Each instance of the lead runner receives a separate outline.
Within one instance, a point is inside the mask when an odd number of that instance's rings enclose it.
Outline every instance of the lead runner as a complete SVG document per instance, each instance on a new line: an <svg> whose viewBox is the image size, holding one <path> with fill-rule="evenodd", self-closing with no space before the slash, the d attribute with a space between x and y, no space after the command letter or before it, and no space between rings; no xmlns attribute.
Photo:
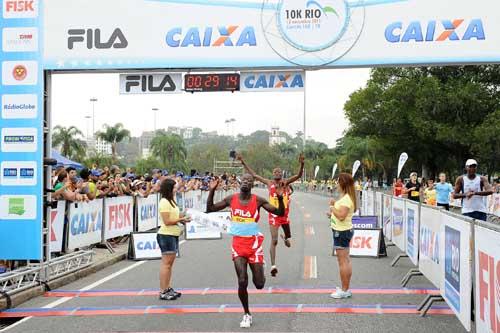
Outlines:
<svg viewBox="0 0 500 333"><path fill-rule="evenodd" d="M299 157L300 169L298 174L287 179L283 180L283 171L279 168L275 168L273 171L273 180L264 178L256 174L245 162L240 154L236 157L254 178L268 187L269 195L269 202L276 207L278 206L276 191L278 186L282 187L285 189L283 193L285 208L285 215L281 217L271 213L269 214L270 234L271 232L272 241L270 247L271 265L271 274L274 278L277 275L278 271L276 264L276 248L278 243L279 229L281 227L284 233L283 238L286 247L291 247L291 232L289 215L291 190L290 185L302 177L304 169L304 157L302 153Z"/></svg>
<svg viewBox="0 0 500 333"><path fill-rule="evenodd" d="M281 187L277 188L277 193L278 207L274 207L266 200L251 193L253 187L254 179L250 174L244 174L241 179L240 193L235 194L227 197L223 200L214 204L213 199L215 191L219 183L219 180L213 180L210 184L210 190L207 202L207 213L216 212L224 209L230 206L231 212L231 221L230 233L233 237L232 244L232 256L238 280L238 295L242 304L245 313L240 324L240 328L250 328L252 321L252 317L249 308L248 293L247 289L248 285L248 276L247 265L249 265L253 275L253 283L257 289L263 289L265 284L264 267L264 253L262 247L264 238L257 224L259 220L261 207L267 211L278 216L283 216L285 211Z"/></svg>

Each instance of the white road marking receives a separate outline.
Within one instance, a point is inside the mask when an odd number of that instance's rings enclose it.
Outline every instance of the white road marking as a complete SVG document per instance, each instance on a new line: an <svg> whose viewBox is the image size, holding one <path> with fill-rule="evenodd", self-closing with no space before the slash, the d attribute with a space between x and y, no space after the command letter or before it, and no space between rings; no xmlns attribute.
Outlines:
<svg viewBox="0 0 500 333"><path fill-rule="evenodd" d="M310 278L313 279L317 279L317 258L316 256L312 256L311 265Z"/></svg>
<svg viewBox="0 0 500 333"><path fill-rule="evenodd" d="M125 273L147 262L148 261L139 261L114 273L85 287L82 288L78 291L88 291ZM74 297L64 297L46 305L41 308L49 309L56 307L74 298ZM0 332L5 332L27 321L34 317L26 317L15 323L1 330ZM187 241L186 240L179 241L179 246Z"/></svg>

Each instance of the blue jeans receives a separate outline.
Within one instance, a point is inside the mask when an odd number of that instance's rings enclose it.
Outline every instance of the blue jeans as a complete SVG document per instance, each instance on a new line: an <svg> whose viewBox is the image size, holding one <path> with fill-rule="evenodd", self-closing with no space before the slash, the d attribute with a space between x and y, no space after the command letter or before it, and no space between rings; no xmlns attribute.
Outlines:
<svg viewBox="0 0 500 333"><path fill-rule="evenodd" d="M169 254L175 254L178 252L179 246L179 237L169 235L157 234L157 242L161 250L162 255Z"/></svg>
<svg viewBox="0 0 500 333"><path fill-rule="evenodd" d="M348 249L350 246L350 242L353 237L354 233L355 232L351 229L352 230L340 231L333 230L333 241L334 249Z"/></svg>
<svg viewBox="0 0 500 333"><path fill-rule="evenodd" d="M487 214L483 212L475 211L473 212L467 213L463 213L463 215L474 219L483 221L487 221Z"/></svg>

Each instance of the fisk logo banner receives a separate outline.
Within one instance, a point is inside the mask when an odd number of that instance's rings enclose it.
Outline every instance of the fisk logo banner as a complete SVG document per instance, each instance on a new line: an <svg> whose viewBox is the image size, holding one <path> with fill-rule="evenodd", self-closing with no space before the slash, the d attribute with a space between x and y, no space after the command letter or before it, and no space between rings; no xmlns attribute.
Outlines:
<svg viewBox="0 0 500 333"><path fill-rule="evenodd" d="M128 234L133 231L133 197L118 197L105 200L105 218L106 224L104 228L104 238L105 240L116 237L122 236Z"/></svg>

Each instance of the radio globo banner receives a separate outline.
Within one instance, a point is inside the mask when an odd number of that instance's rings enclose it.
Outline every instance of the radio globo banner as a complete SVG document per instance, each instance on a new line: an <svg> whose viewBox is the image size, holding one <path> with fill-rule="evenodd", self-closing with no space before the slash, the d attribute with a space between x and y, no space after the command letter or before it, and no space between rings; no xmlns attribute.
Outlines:
<svg viewBox="0 0 500 333"><path fill-rule="evenodd" d="M75 0L71 1L45 0L44 5L45 23L44 27L45 69L153 68L261 68L276 69L319 66L324 67L351 67L389 65L486 63L500 62L500 51L497 46L500 23L496 14L500 8L500 4L494 1L441 0L438 6L432 0L368 0L364 1L346 0L252 0L245 1L229 0L208 1L190 0ZM18 5L13 1L4 1L10 12Z"/></svg>

